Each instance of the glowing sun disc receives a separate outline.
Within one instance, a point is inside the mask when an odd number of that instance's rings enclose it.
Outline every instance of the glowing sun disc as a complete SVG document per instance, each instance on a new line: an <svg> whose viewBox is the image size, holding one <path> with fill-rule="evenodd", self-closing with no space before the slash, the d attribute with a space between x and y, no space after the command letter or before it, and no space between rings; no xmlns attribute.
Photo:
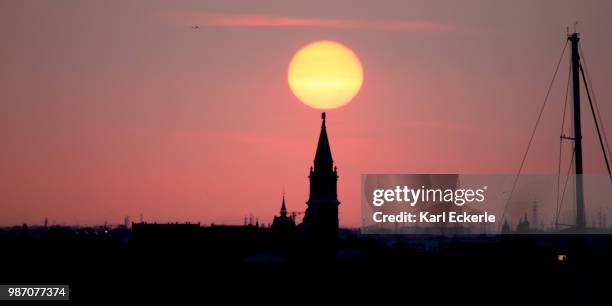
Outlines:
<svg viewBox="0 0 612 306"><path fill-rule="evenodd" d="M340 107L350 102L358 94L363 82L363 69L360 61L354 52L346 46L334 41L315 41L302 48L293 56L288 69L288 82L291 89L297 98L305 104L318 109L331 109Z"/></svg>

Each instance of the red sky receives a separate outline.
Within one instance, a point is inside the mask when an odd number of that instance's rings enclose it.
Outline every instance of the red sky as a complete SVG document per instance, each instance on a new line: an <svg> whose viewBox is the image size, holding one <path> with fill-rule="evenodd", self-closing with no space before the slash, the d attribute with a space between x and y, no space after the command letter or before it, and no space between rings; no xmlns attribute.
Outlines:
<svg viewBox="0 0 612 306"><path fill-rule="evenodd" d="M512 173L516 172L565 40L565 27L578 19L585 56L604 120L612 117L612 89L608 85L612 70L612 4L607 1L321 1L83 1L15 1L0 2L0 147L0 224L41 223L45 219L66 224L120 223L126 214L136 221L141 212L147 221L187 221L209 223L241 223L245 214L253 213L267 224L279 210L283 187L286 191L288 210L304 211L308 193L307 173L313 159L320 126L320 112L304 105L291 94L286 81L286 68L293 54L307 43L322 39L337 40L353 49L364 65L364 88L349 105L328 112L328 131L339 174L340 219L344 226L358 226L360 173ZM568 63L565 59L526 165L526 172L556 173L560 124ZM603 162L591 123L589 109L583 109L586 172L604 173ZM604 128L612 133L611 119L603 122Z"/></svg>

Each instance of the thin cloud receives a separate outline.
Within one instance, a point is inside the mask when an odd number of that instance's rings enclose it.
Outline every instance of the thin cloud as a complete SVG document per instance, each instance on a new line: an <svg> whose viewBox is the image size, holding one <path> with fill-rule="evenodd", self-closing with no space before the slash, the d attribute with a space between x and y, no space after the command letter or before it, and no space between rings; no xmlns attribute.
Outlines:
<svg viewBox="0 0 612 306"><path fill-rule="evenodd" d="M287 27L316 28L347 29L369 30L373 31L390 32L452 32L460 30L457 26L424 20L371 20L349 19L336 19L302 18L286 17L266 15L240 14L222 14L204 13L190 18L195 23L192 25L203 27L224 27L247 28L264 28Z"/></svg>

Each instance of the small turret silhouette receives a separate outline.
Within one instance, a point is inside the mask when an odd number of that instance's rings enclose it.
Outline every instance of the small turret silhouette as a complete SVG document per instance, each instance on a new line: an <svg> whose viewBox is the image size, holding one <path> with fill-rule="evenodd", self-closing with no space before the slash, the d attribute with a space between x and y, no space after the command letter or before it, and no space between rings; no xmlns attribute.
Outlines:
<svg viewBox="0 0 612 306"><path fill-rule="evenodd" d="M280 212L280 216L275 216L273 220L273 222L271 228L275 230L286 231L290 230L295 228L295 222L293 217L288 217L287 212L285 200L285 195L283 191L283 193L282 202Z"/></svg>

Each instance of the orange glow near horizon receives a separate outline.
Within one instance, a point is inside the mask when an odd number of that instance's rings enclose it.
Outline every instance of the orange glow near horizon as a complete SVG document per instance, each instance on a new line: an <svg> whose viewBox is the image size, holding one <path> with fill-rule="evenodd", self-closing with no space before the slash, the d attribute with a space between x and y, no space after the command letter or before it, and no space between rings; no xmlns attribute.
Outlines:
<svg viewBox="0 0 612 306"><path fill-rule="evenodd" d="M290 63L288 71L288 81L291 89L298 99L307 105L317 109L331 109L340 107L350 102L360 90L363 82L363 71L362 66L358 58L352 50L342 44L332 41L316 41L304 47L296 53Z"/></svg>

